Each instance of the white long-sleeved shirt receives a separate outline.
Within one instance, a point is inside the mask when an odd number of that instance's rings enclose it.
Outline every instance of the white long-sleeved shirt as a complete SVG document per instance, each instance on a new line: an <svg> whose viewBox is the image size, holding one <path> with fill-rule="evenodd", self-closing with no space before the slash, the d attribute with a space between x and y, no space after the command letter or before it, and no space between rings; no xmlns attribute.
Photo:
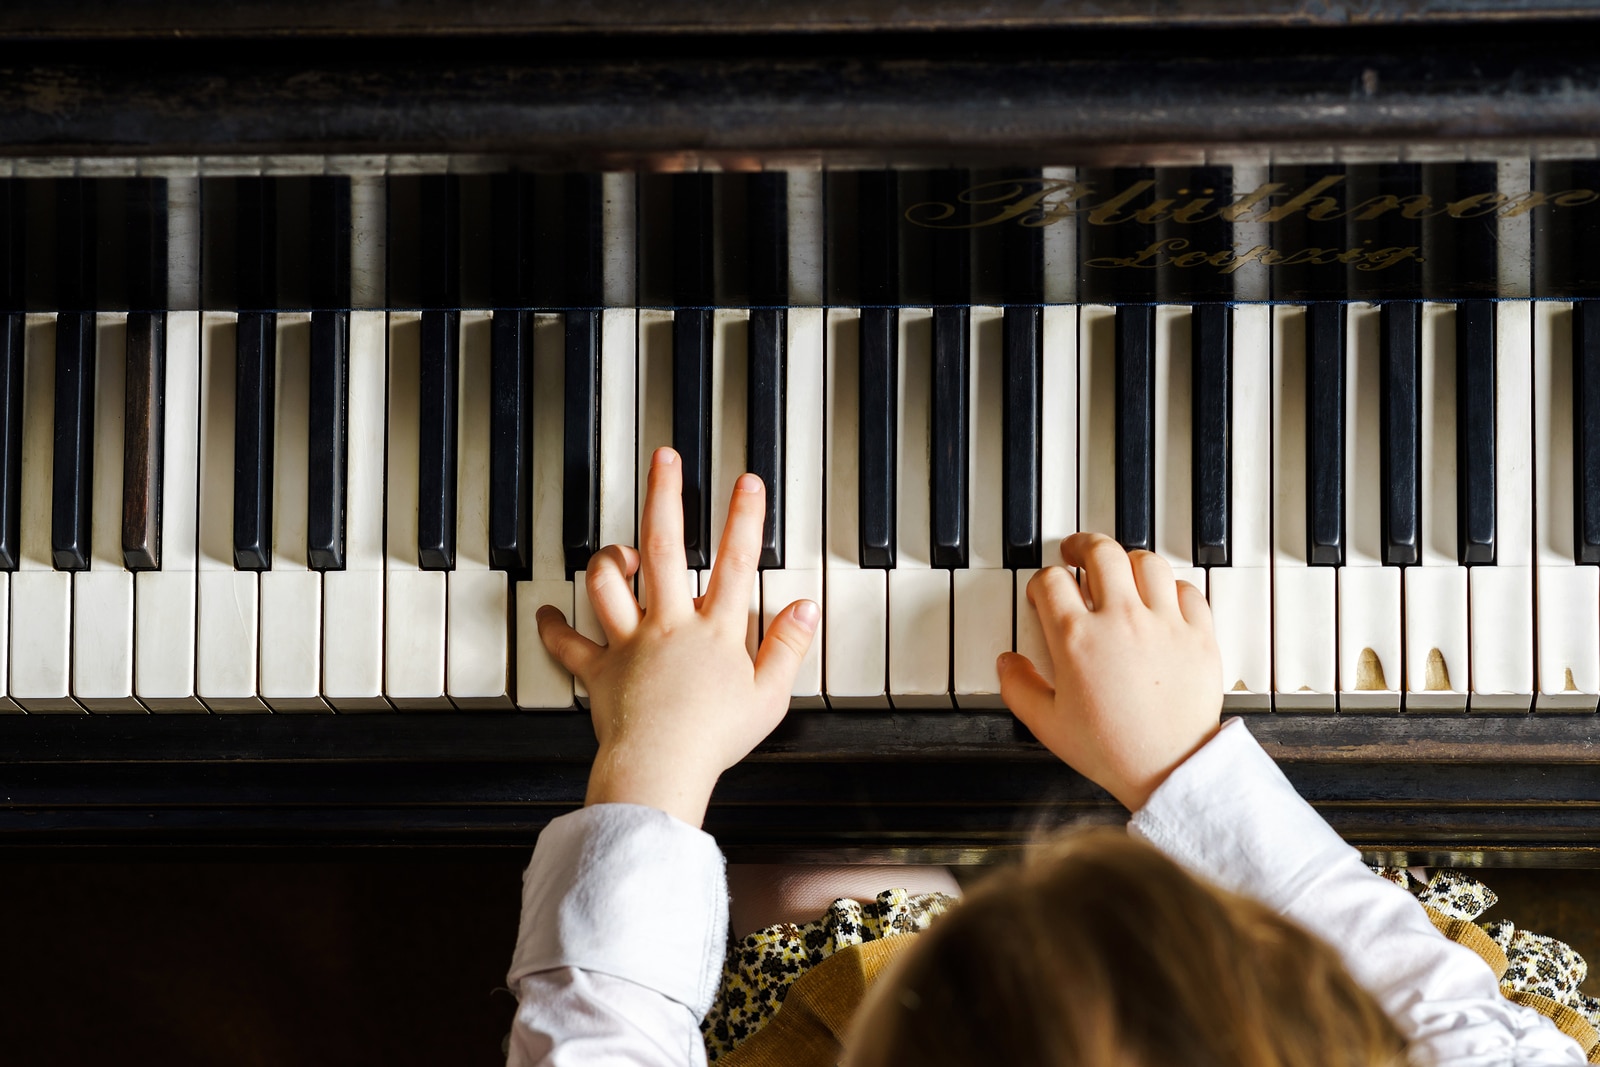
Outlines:
<svg viewBox="0 0 1600 1067"><path fill-rule="evenodd" d="M698 1024L715 996L723 960L728 919L725 863L712 837L655 809L621 804L587 808L553 820L541 835L525 877L521 928L508 982L519 995L509 1066L698 1065L707 1062ZM1492 971L1474 952L1441 936L1409 893L1375 875L1297 793L1239 720L1230 720L1209 743L1173 772L1132 820L1129 828L1192 872L1265 903L1336 945L1354 978L1374 995L1417 1049L1419 1063L1453 1067L1546 1067L1587 1063L1582 1049L1536 1012L1503 999Z"/></svg>

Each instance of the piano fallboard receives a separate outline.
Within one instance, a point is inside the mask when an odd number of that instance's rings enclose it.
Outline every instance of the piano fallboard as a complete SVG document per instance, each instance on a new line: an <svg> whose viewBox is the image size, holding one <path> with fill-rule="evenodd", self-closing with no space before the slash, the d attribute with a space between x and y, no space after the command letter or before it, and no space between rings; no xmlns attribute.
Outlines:
<svg viewBox="0 0 1600 1067"><path fill-rule="evenodd" d="M299 716L36 716L0 719L0 845L93 852L130 846L146 849L527 849L548 819L580 805L595 744L587 713ZM1041 831L1068 822L1121 820L1121 806L1053 758L1004 712L891 713L796 710L752 756L723 776L706 822L733 859L991 862L1016 853ZM1600 862L1600 743L1589 716L1335 716L1266 714L1246 717L1249 726L1300 791L1343 836L1377 863L1589 866Z"/></svg>

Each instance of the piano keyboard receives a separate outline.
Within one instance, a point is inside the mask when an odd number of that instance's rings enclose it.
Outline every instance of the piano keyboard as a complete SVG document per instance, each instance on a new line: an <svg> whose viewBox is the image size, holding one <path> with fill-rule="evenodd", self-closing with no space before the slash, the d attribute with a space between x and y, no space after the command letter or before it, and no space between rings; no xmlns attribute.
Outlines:
<svg viewBox="0 0 1600 1067"><path fill-rule="evenodd" d="M539 647L532 614L551 603L598 639L581 572L601 544L634 541L650 452L669 443L683 454L690 583L702 592L735 477L753 469L770 487L760 583L750 607L750 642L794 598L819 600L825 623L794 688L795 706L930 708L999 707L996 654L1014 648L1049 666L1024 587L1073 529L1097 529L1161 554L1212 601L1231 709L1327 711L1595 711L1600 691L1600 312L1575 279L1587 226L1543 222L1570 191L1600 186L1594 163L1377 163L1108 171L527 175L485 167L445 174L424 160L49 161L0 178L0 507L0 702L9 710L211 712L568 707L585 696ZM1377 206L1375 248L1315 205L1332 191ZM1242 203L1268 184L1256 208L1208 221L1203 200ZM1058 208L1089 186L1104 192L1073 216ZM1195 272L1186 248L1236 268Z"/></svg>

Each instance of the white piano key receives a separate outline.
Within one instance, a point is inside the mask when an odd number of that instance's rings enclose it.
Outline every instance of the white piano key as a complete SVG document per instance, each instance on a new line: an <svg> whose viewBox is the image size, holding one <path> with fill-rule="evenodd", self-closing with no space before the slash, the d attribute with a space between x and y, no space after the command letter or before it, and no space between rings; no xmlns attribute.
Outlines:
<svg viewBox="0 0 1600 1067"><path fill-rule="evenodd" d="M1536 711L1589 711L1600 701L1600 579L1596 567L1575 565L1574 443L1572 362L1573 342L1571 303L1541 301L1533 305L1533 337L1534 545L1537 639L1537 688L1534 705Z"/></svg>
<svg viewBox="0 0 1600 1067"><path fill-rule="evenodd" d="M167 313L162 480L162 569L135 575L135 692L146 707L155 712L203 712L205 708L196 695L197 525L200 428L200 313L184 311Z"/></svg>
<svg viewBox="0 0 1600 1067"><path fill-rule="evenodd" d="M799 308L816 308L824 303L825 242L823 172L817 167L796 168L787 172L787 186L790 316L794 315Z"/></svg>
<svg viewBox="0 0 1600 1067"><path fill-rule="evenodd" d="M1014 602L1014 577L1011 571L997 568L957 570L953 574L954 615L956 620L953 664L956 704L963 708L1001 707L997 663L999 654L1013 649L1012 614Z"/></svg>
<svg viewBox="0 0 1600 1067"><path fill-rule="evenodd" d="M1405 568L1406 640L1406 710L1461 710L1466 707L1469 661L1467 626L1467 567L1418 567Z"/></svg>
<svg viewBox="0 0 1600 1067"><path fill-rule="evenodd" d="M1003 312L997 307L974 307L971 312L971 349L969 394L970 440L968 479L969 525L969 567L952 573L953 617L952 632L954 693L958 707L1001 707L996 661L999 653L1013 649L1014 574L1003 568L1003 527L1004 448L1002 428L1004 405Z"/></svg>
<svg viewBox="0 0 1600 1067"><path fill-rule="evenodd" d="M1600 622L1595 609L1600 602L1600 568L1591 566L1537 567L1537 608L1539 632L1537 710L1552 712L1593 712L1600 697Z"/></svg>
<svg viewBox="0 0 1600 1067"><path fill-rule="evenodd" d="M266 711L259 697L257 669L259 657L259 585L257 573L233 569L233 497L237 315L209 311L202 316L201 361L201 431L199 499L196 681L198 696L214 711Z"/></svg>
<svg viewBox="0 0 1600 1067"><path fill-rule="evenodd" d="M1496 439L1495 443L1496 557L1494 566L1469 569L1471 686L1470 709L1495 711L1528 710L1533 704L1537 671L1534 655L1534 496L1532 356L1532 305L1525 301L1504 301L1496 304ZM1600 612L1600 600L1590 600Z"/></svg>
<svg viewBox="0 0 1600 1067"><path fill-rule="evenodd" d="M1273 609L1272 570L1266 567L1210 567L1208 575L1208 595L1222 662L1225 709L1229 711L1270 711L1272 707L1273 655Z"/></svg>
<svg viewBox="0 0 1600 1067"><path fill-rule="evenodd" d="M824 346L823 315L821 308L791 308L787 314L788 345L787 354L785 445L785 568L801 572L820 571L823 565L824 448L825 414L823 399L826 378Z"/></svg>
<svg viewBox="0 0 1600 1067"><path fill-rule="evenodd" d="M1381 421L1381 322L1378 307L1365 303L1349 305L1346 315L1345 465L1346 565L1338 569L1339 705L1340 711L1399 711L1403 672L1400 569L1383 566Z"/></svg>
<svg viewBox="0 0 1600 1067"><path fill-rule="evenodd" d="M73 600L73 693L88 711L144 711L133 695L134 619L134 585L132 572L125 569L121 549L121 526L123 499L123 445L125 405L126 317L123 313L97 315L90 553L90 569L74 575Z"/></svg>
<svg viewBox="0 0 1600 1067"><path fill-rule="evenodd" d="M634 544L636 528L635 496L636 482L637 313L631 308L610 308L602 312L601 331L599 536L602 544Z"/></svg>
<svg viewBox="0 0 1600 1067"><path fill-rule="evenodd" d="M1336 569L1327 567L1310 567L1306 558L1306 396L1305 391L1306 313L1303 307L1280 306L1273 309L1273 470L1273 604L1274 708L1279 709L1333 710L1336 706L1337 639L1336 612Z"/></svg>
<svg viewBox="0 0 1600 1067"><path fill-rule="evenodd" d="M746 453L748 398L748 310L718 309L713 314L712 330L711 465L709 485L711 518L709 557L714 567L736 480L747 470ZM701 594L705 592L709 572L705 572L701 582Z"/></svg>
<svg viewBox="0 0 1600 1067"><path fill-rule="evenodd" d="M350 314L346 408L346 449L345 570L323 573L323 630L322 691L329 703L339 711L383 710L390 706L383 696L384 549L386 322L383 312L354 311Z"/></svg>
<svg viewBox="0 0 1600 1067"><path fill-rule="evenodd" d="M1075 307L1050 306L1043 309L1043 318L1040 437L1041 469L1050 473L1040 481L1041 537L1041 558L1044 565L1061 565L1061 541L1079 528L1077 519L1078 363L1078 313ZM1051 231L1067 223L1060 220L1046 229L1047 243ZM1023 616L1019 609L1018 622L1021 627Z"/></svg>
<svg viewBox="0 0 1600 1067"><path fill-rule="evenodd" d="M828 467L826 491L826 569L824 577L824 677L829 704L838 707L887 707L887 572L860 569L858 552L859 524L859 310L830 308L827 314L828 339L826 397Z"/></svg>
<svg viewBox="0 0 1600 1067"><path fill-rule="evenodd" d="M321 696L322 574L310 570L307 550L309 483L310 316L306 313L277 314L272 483L272 569L259 574L260 620L260 694L270 708L278 712L328 710Z"/></svg>
<svg viewBox="0 0 1600 1067"><path fill-rule="evenodd" d="M999 307L973 307L970 312L971 338L969 373L969 465L968 470L969 546L968 567L974 569L1001 569L1004 565L1003 530L1004 456L1003 417L1005 397L1003 311Z"/></svg>
<svg viewBox="0 0 1600 1067"><path fill-rule="evenodd" d="M51 549L55 355L55 315L31 313L25 320L22 481L20 493L20 556L18 570L11 581L11 697L29 712L82 711L71 697L71 574L54 570Z"/></svg>
<svg viewBox="0 0 1600 1067"><path fill-rule="evenodd" d="M1028 599L1026 590L1029 582L1038 571L1034 569L1020 569L1015 572L1014 584L1015 651L1029 659L1041 675L1048 681L1054 682L1053 660L1036 610Z"/></svg>
<svg viewBox="0 0 1600 1067"><path fill-rule="evenodd" d="M605 303L608 308L630 308L636 304L636 222L637 216L636 177L630 172L619 171L602 174L603 287Z"/></svg>
<svg viewBox="0 0 1600 1067"><path fill-rule="evenodd" d="M547 653L537 633L536 616L539 607L548 604L558 608L570 625L576 619L574 582L567 581L562 543L564 376L564 329L560 314L542 314L534 317L532 401L534 442L532 459L531 580L518 582L515 590L517 619L517 706L524 708L553 709L570 708L574 702L574 679Z"/></svg>
<svg viewBox="0 0 1600 1067"><path fill-rule="evenodd" d="M1115 536L1115 426L1116 414L1115 367L1115 310L1105 305L1085 305L1079 311L1077 460L1078 474L1078 497L1077 518L1079 530Z"/></svg>
<svg viewBox="0 0 1600 1067"><path fill-rule="evenodd" d="M420 570L417 558L419 407L420 312L394 312L389 317L389 385L387 450L385 640L385 696L399 708L448 708L445 692L445 669L447 584L445 572Z"/></svg>
<svg viewBox="0 0 1600 1067"><path fill-rule="evenodd" d="M824 312L818 307L791 307L787 314L787 338L785 448L784 568L762 571L763 634L777 613L795 600L808 599L824 606L823 555L824 458L826 365L824 349ZM820 624L791 691L791 707L818 707L824 705L822 668L825 631ZM791 238L796 224L794 178L791 174ZM820 265L814 289L820 295ZM800 254L791 245L791 263ZM791 267L791 285L795 285L796 267ZM820 212L820 199L813 210ZM791 299L799 300L792 288Z"/></svg>
<svg viewBox="0 0 1600 1067"><path fill-rule="evenodd" d="M1042 204L1049 210L1048 224L1043 227L1044 299L1048 305L1070 305L1077 297L1077 238L1075 217L1067 210L1053 210L1057 208L1071 208L1076 174L1075 168L1047 167L1042 169L1042 176L1048 185Z"/></svg>
<svg viewBox="0 0 1600 1067"><path fill-rule="evenodd" d="M642 523L642 507L647 494L649 473L654 453L659 448L672 446L673 340L673 312L660 309L639 309L638 316L637 416L636 493ZM643 582L636 582L641 605L645 603ZM637 530L634 545L643 542Z"/></svg>
<svg viewBox="0 0 1600 1067"><path fill-rule="evenodd" d="M1272 310L1264 305L1240 305L1233 309L1231 400L1231 566L1210 568L1207 589L1224 666L1224 707L1231 711L1270 710L1272 678L1271 522L1272 496Z"/></svg>
<svg viewBox="0 0 1600 1067"><path fill-rule="evenodd" d="M1407 687L1406 708L1426 710L1465 710L1471 675L1468 630L1467 568L1457 565L1456 361L1455 306L1426 302L1422 313L1421 408L1421 567L1407 568L1405 587Z"/></svg>
<svg viewBox="0 0 1600 1067"><path fill-rule="evenodd" d="M1193 567L1192 366L1191 340L1192 314L1190 307L1166 305L1155 308L1155 550L1177 570ZM1197 585L1204 590L1204 576Z"/></svg>
<svg viewBox="0 0 1600 1067"><path fill-rule="evenodd" d="M494 708L511 706L509 577L503 572L491 569L488 550L490 449L489 416L491 393L491 318L488 312L462 311L458 367L456 567L447 573L446 693L457 708Z"/></svg>
<svg viewBox="0 0 1600 1067"><path fill-rule="evenodd" d="M896 503L896 568L888 573L889 698L897 708L950 708L951 578L948 570L931 570L931 498L932 312L927 309L900 309L899 320Z"/></svg>
<svg viewBox="0 0 1600 1067"><path fill-rule="evenodd" d="M1401 687L1403 683L1403 651L1401 609L1401 568L1378 566L1338 567L1339 689L1338 705L1341 711L1399 711L1401 704Z"/></svg>
<svg viewBox="0 0 1600 1067"><path fill-rule="evenodd" d="M384 306L386 289L387 220L386 177L380 173L353 174L350 179L351 201L350 299L352 307L358 309L376 309ZM353 313L351 344L355 344Z"/></svg>
<svg viewBox="0 0 1600 1067"><path fill-rule="evenodd" d="M885 570L837 567L825 571L824 630L824 671L828 703L834 707L882 708L888 706L886 689L887 667L887 574Z"/></svg>
<svg viewBox="0 0 1600 1067"><path fill-rule="evenodd" d="M1469 629L1472 691L1468 699L1469 709L1479 711L1527 711L1533 706L1536 669L1532 636L1534 631L1535 569L1530 567L1477 566L1468 569L1468 600L1473 622ZM1590 597L1589 606L1600 605L1600 598ZM1589 647L1600 648L1600 636ZM1592 609L1588 618L1600 622ZM1589 701L1591 710L1595 702L1592 695Z"/></svg>
<svg viewBox="0 0 1600 1067"><path fill-rule="evenodd" d="M10 635L10 615L12 576L10 572L0 571L0 714L11 714L22 713L21 709L10 696L10 666L9 662L11 646Z"/></svg>
<svg viewBox="0 0 1600 1067"><path fill-rule="evenodd" d="M573 706L573 678L545 648L537 633L537 611L545 605L554 606L569 620L573 615L573 583L559 580L536 579L517 583L516 592L517 627L516 705L526 709L564 709Z"/></svg>
<svg viewBox="0 0 1600 1067"><path fill-rule="evenodd" d="M811 600L821 606L824 602L823 573L820 569L804 570L785 568L762 571L761 592L763 617L762 632L766 633L777 614L790 604L799 600ZM791 707L818 707L823 705L823 664L824 632L820 625L802 663L791 691Z"/></svg>

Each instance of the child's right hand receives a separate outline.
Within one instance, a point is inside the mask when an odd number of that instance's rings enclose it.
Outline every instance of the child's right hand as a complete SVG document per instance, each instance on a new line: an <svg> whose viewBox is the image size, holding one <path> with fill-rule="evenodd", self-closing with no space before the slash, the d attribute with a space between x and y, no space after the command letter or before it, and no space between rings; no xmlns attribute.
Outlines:
<svg viewBox="0 0 1600 1067"><path fill-rule="evenodd" d="M1042 568L1029 583L1026 594L1039 616L1054 667L1055 686L1046 681L1025 656L1007 652L998 659L1002 695L1010 710L1055 754L1136 812L1170 773L1218 731L1221 707L1221 663L1208 605L1202 593L1188 582L1175 582L1170 566L1151 552L1127 553L1109 536L1079 532L1063 541L1063 561L1082 570L1082 586L1063 567Z"/></svg>

